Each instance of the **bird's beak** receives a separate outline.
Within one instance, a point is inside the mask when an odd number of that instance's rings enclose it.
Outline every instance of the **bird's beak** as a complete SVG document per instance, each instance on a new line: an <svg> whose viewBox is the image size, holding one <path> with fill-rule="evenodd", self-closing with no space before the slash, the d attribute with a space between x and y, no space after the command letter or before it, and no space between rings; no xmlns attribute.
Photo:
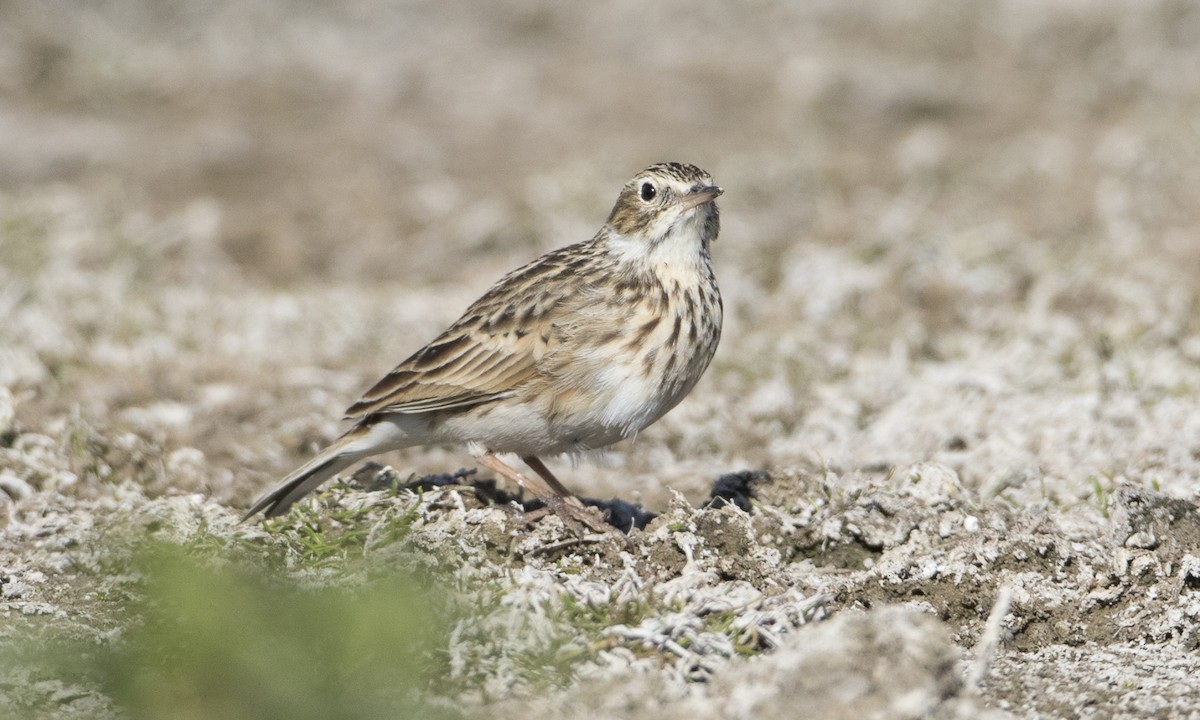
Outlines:
<svg viewBox="0 0 1200 720"><path fill-rule="evenodd" d="M691 209L712 201L717 197L723 193L723 189L717 186L709 186L699 185L694 187L685 195L680 200L681 207L685 210Z"/></svg>

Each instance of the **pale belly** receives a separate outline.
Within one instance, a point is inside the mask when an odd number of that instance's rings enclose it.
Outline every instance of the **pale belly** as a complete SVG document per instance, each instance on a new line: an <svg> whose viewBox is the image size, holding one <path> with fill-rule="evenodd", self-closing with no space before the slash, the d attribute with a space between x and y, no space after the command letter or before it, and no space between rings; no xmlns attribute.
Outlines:
<svg viewBox="0 0 1200 720"><path fill-rule="evenodd" d="M592 412L575 417L552 416L540 403L521 403L503 402L478 408L467 413L446 419L441 428L439 441L450 443L477 443L492 452L525 455L552 455L598 448L617 442L627 436L622 428L597 422Z"/></svg>
<svg viewBox="0 0 1200 720"><path fill-rule="evenodd" d="M440 425L441 442L477 443L491 451L533 455L568 453L601 448L637 434L673 408L690 392L712 359L719 337L721 314L719 301L707 305L694 293L686 304L703 309L700 313L677 316L676 303L665 308L665 318L643 337L634 333L646 316L624 324L625 331L613 335L611 318L602 312L591 325L580 324L569 352L562 345L545 359L543 380L519 389L514 396L446 418Z"/></svg>

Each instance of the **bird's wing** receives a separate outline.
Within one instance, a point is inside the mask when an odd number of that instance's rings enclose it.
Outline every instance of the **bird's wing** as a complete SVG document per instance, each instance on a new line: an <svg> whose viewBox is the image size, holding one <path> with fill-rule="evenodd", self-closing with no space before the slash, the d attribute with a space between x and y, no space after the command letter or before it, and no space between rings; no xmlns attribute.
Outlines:
<svg viewBox="0 0 1200 720"><path fill-rule="evenodd" d="M400 364L364 394L362 398L347 410L347 418L357 418L382 412L417 413L469 407L509 397L515 389L532 378L536 371L533 345L529 336L517 337L510 333L491 334L478 328L453 328Z"/></svg>
<svg viewBox="0 0 1200 720"><path fill-rule="evenodd" d="M569 316L572 308L584 301L587 260L595 260L586 243L556 250L505 276L472 306L447 331L392 370L347 410L346 418L357 419L380 413L419 413L466 408L512 397L522 386L538 378L541 359L561 340L561 326L555 319Z"/></svg>

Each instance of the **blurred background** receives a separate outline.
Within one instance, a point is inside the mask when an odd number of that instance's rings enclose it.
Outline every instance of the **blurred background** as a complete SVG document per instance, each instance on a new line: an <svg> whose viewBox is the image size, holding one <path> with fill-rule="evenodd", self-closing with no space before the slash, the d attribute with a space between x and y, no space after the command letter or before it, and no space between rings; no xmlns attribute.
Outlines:
<svg viewBox="0 0 1200 720"><path fill-rule="evenodd" d="M461 278L463 251L500 265L591 234L615 197L614 187L652 161L677 158L703 165L730 185L730 219L752 227L754 238L736 237L738 247L848 240L844 216L860 203L886 204L900 194L922 192L947 223L1001 221L1038 240L1078 242L1097 230L1096 192L1105 175L1182 173L1197 157L1153 150L1195 148L1198 18L1191 2L1021 2L759 2L735 6L712 2L612 2L571 9L552 2L211 2L77 2L5 0L0 35L3 103L0 181L10 191L56 180L82 186L115 185L160 215L205 200L219 213L218 244L250 278L279 284L386 280L398 283ZM1128 201L1172 221L1190 220L1191 188L1176 184ZM557 226L565 203L587 203L581 225ZM966 193L978 197L979 207L955 201Z"/></svg>
<svg viewBox="0 0 1200 720"><path fill-rule="evenodd" d="M103 429L104 465L114 477L149 447L161 458L137 477L159 489L200 489L239 503L339 433L339 412L383 372L428 340L504 272L546 250L590 237L602 224L621 184L648 163L673 159L702 165L726 188L716 263L727 306L726 334L713 368L692 399L609 462L569 473L574 489L663 504L667 486L700 496L717 473L752 467L879 468L932 459L949 464L976 488L1045 494L1045 478L1062 479L1065 498L1089 492L1094 480L1135 477L1184 488L1200 457L1200 426L1189 419L1199 375L1200 5L1184 0L805 1L505 2L0 0L0 314L0 375L24 427L51 435L72 421ZM434 449L389 459L413 470L450 471L470 461L463 451Z"/></svg>

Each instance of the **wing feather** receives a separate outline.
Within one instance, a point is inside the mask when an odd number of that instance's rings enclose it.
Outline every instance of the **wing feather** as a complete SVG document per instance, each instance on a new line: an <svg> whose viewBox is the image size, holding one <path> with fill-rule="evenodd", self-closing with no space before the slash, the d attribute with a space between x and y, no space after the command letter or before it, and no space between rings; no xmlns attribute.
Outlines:
<svg viewBox="0 0 1200 720"><path fill-rule="evenodd" d="M587 271L580 262L581 253L595 260L596 256L585 243L556 250L505 276L466 310L462 317L433 341L394 368L346 411L346 418L355 419L379 413L420 413L467 408L509 398L542 375L541 361L549 348L559 343L561 326L555 322L585 301Z"/></svg>
<svg viewBox="0 0 1200 720"><path fill-rule="evenodd" d="M347 418L356 418L381 412L418 413L469 407L509 397L517 384L536 375L536 369L532 361L533 351L523 342L512 342L510 338L479 332L467 334L476 343L464 349L461 356L448 360L443 364L433 365L424 360L419 352L402 363L374 386L356 403L347 410Z"/></svg>

